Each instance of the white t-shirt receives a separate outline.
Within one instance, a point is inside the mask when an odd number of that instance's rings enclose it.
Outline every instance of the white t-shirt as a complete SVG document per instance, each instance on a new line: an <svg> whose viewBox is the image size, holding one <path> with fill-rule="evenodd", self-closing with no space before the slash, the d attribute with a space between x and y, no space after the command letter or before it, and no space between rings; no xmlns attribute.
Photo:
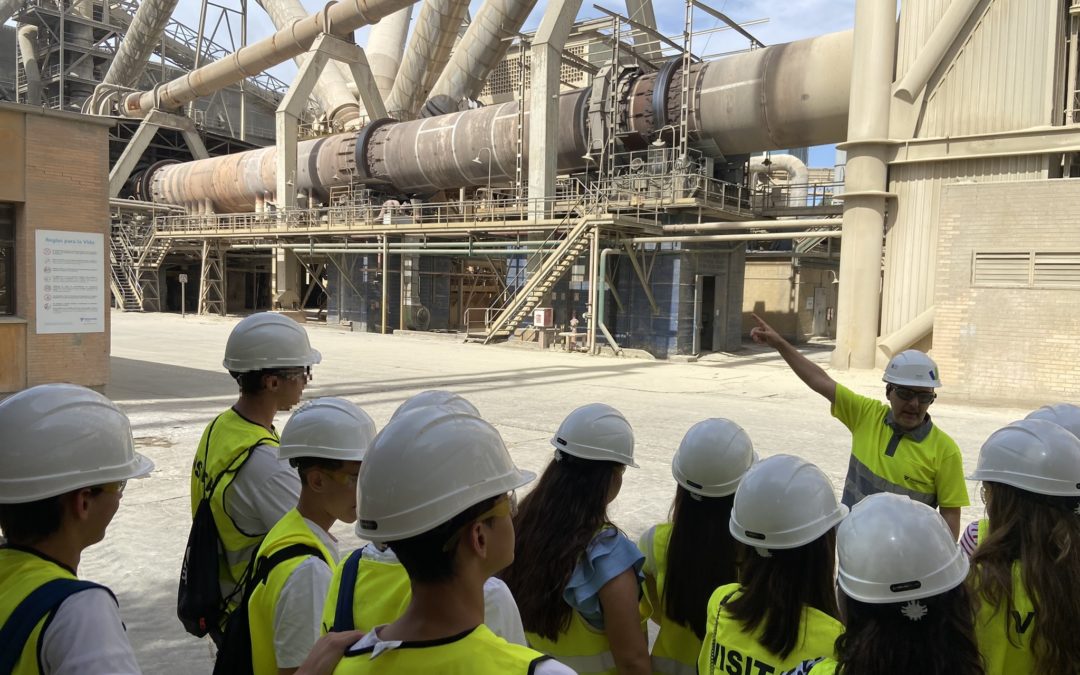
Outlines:
<svg viewBox="0 0 1080 675"><path fill-rule="evenodd" d="M349 649L363 649L369 647L374 647L371 658L377 658L380 653L401 647L402 641L383 641L379 639L378 632L383 626L379 626L367 633ZM538 664L531 672L535 675L575 675L576 671L553 659L546 659ZM476 658L482 658L482 654L478 654Z"/></svg>
<svg viewBox="0 0 1080 675"><path fill-rule="evenodd" d="M61 603L42 637L41 659L45 675L140 675L140 670L113 597L103 589L92 588L71 595Z"/></svg>
<svg viewBox="0 0 1080 675"><path fill-rule="evenodd" d="M318 557L312 556L306 559L290 574L283 587L277 602L273 621L275 658L279 668L295 668L301 665L320 636L321 619L332 576L332 568ZM305 523L333 556L335 566L339 559L337 540L313 522L305 518Z"/></svg>
<svg viewBox="0 0 1080 675"><path fill-rule="evenodd" d="M496 635L513 644L528 646L516 601L507 585L500 579L492 577L485 581L484 588L485 614L484 624ZM380 550L374 544L364 547L362 557L385 564L401 564L391 549Z"/></svg>
<svg viewBox="0 0 1080 675"><path fill-rule="evenodd" d="M261 445L253 449L250 457L242 466L225 494L225 509L242 531L252 533L266 533L289 511L297 506L301 485L298 473L286 460L278 460L276 447Z"/></svg>

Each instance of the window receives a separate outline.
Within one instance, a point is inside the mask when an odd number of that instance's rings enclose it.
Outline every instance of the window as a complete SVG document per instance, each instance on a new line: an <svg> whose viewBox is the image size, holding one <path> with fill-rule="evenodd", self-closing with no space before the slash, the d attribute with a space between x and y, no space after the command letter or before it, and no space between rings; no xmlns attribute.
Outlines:
<svg viewBox="0 0 1080 675"><path fill-rule="evenodd" d="M973 262L972 285L979 287L1044 288L1067 288L1080 289L1080 251L1007 251L1005 252L975 252Z"/></svg>
<svg viewBox="0 0 1080 675"><path fill-rule="evenodd" d="M15 277L14 271L15 263L14 251L15 235L15 209L13 204L0 204L0 315L13 315L15 311L14 285Z"/></svg>

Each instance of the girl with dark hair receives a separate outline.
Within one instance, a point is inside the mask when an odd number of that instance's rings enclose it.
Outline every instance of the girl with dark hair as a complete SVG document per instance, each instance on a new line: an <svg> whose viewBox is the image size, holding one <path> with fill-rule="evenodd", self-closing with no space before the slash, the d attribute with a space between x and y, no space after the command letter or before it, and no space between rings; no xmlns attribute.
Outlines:
<svg viewBox="0 0 1080 675"><path fill-rule="evenodd" d="M638 611L643 555L608 519L607 506L618 495L626 466L637 467L633 462L633 431L621 413L604 404L590 404L574 410L562 423L552 442L556 449L554 461L550 463L533 491L523 500L515 520L516 542L514 563L501 574L516 599L530 646L560 661L580 674L644 675L650 672L646 635Z"/></svg>
<svg viewBox="0 0 1080 675"><path fill-rule="evenodd" d="M1009 425L991 435L982 448L973 480L982 480L987 518L978 523L978 544L973 556L970 585L978 603L977 636L989 675L1028 673L1035 675L1074 675L1080 672L1080 644L1075 635L1080 616L1080 468L1080 440L1064 428L1045 419L1027 419Z"/></svg>
<svg viewBox="0 0 1080 675"><path fill-rule="evenodd" d="M715 418L697 423L687 432L673 458L672 472L678 484L669 522L658 524L645 532L638 544L646 557L644 568L646 599L642 604L643 614L660 626L651 654L653 673L671 675L694 672L705 631L706 604L713 589L737 581L737 563L741 546L731 537L728 526L736 489L742 477L757 458L750 439L743 429L730 420Z"/></svg>
<svg viewBox="0 0 1080 675"><path fill-rule="evenodd" d="M842 632L833 584L835 529L847 513L847 508L838 503L830 481L819 468L791 455L778 455L758 462L743 477L736 492L730 519L731 536L753 549L741 565L740 582L723 585L713 591L707 606L706 632L697 664L700 675L728 674L779 673L812 658L832 655L834 641Z"/></svg>
<svg viewBox="0 0 1080 675"><path fill-rule="evenodd" d="M965 583L969 563L955 542L948 524L933 508L900 495L879 492L862 500L838 529L839 585L847 619L847 631L836 641L836 657L807 662L787 675L962 675L984 675L974 633L974 615Z"/></svg>

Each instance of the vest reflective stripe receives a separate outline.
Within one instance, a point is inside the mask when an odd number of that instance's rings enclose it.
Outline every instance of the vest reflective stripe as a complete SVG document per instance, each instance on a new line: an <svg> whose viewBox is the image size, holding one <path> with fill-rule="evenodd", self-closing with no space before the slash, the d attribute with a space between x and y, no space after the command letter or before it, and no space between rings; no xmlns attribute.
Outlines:
<svg viewBox="0 0 1080 675"><path fill-rule="evenodd" d="M362 556L359 562L353 597L353 624L356 629L366 632L377 626L394 622L403 614L411 599L411 588L408 575L402 564L377 561ZM334 570L322 619L322 633L326 634L333 625L344 560Z"/></svg>
<svg viewBox="0 0 1080 675"><path fill-rule="evenodd" d="M251 450L259 445L278 446L277 434L245 419L230 408L218 416L206 429L201 438L192 468L191 485L192 516L203 496L211 488L215 480L220 479L211 498L211 508L224 555L219 572L223 593L226 597L232 593L260 544L266 532L246 533L241 530L226 511L225 501L228 490ZM240 599L234 597L233 608Z"/></svg>
<svg viewBox="0 0 1080 675"><path fill-rule="evenodd" d="M615 675L617 671L614 657L610 650L610 645L604 632L590 626L577 611L572 611L569 628L554 641L542 637L526 630L526 637L531 647L552 657L575 671L580 675ZM644 635L646 630L643 619L641 628Z"/></svg>
<svg viewBox="0 0 1080 675"><path fill-rule="evenodd" d="M370 673L392 673L396 675L429 675L435 673L442 675L531 675L536 663L546 658L537 651L518 645L511 644L496 636L483 624L461 638L448 642L437 641L412 644L406 642L395 648L385 650L374 656L372 647L356 650L349 649L334 671L334 675L364 675Z"/></svg>
<svg viewBox="0 0 1080 675"><path fill-rule="evenodd" d="M849 465L842 499L842 503L850 507L870 495L885 492L906 496L915 501L923 503L933 508L937 508L938 504L937 494L920 492L892 482L874 473L871 469L852 454L849 461Z"/></svg>
<svg viewBox="0 0 1080 675"><path fill-rule="evenodd" d="M698 672L702 675L779 675L800 665L803 661L833 655L835 639L845 630L840 622L818 610L807 607L803 608L799 640L790 654L783 659L762 647L758 639L764 627L760 625L754 633L746 633L741 623L733 619L721 606L730 598L741 592L741 587L737 582L719 587L709 599L706 635L698 660Z"/></svg>
<svg viewBox="0 0 1080 675"><path fill-rule="evenodd" d="M274 648L274 619L280 595L290 576L307 558L297 557L282 562L271 571L265 584L261 584L254 589L249 600L248 611L250 627L253 667L255 675L277 675L278 669ZM258 550L257 559L267 558L276 552L295 544L305 544L316 548L321 551L328 565L333 563L334 557L307 524L297 510L293 508L269 532Z"/></svg>
<svg viewBox="0 0 1080 675"><path fill-rule="evenodd" d="M642 544L647 547L646 553L648 564L655 572L656 598L650 598L649 604L653 607L650 618L660 627L652 649L652 670L657 675L696 675L697 661L702 643L693 630L670 619L664 612L663 600L667 574L667 557L673 525L667 522L656 526L647 538L643 537Z"/></svg>
<svg viewBox="0 0 1080 675"><path fill-rule="evenodd" d="M1033 673L1037 667L1031 639L1036 618L1033 604L1023 583L1020 562L1016 561L1012 566L1013 609L991 605L982 597L976 620L976 636L980 651L986 664L986 675L1003 675L1015 673ZM985 518L979 521L978 540L981 545L989 535L989 524Z"/></svg>
<svg viewBox="0 0 1080 675"><path fill-rule="evenodd" d="M44 584L55 579L76 579L75 575L57 564L28 552L3 547L0 551L0 626L4 625L19 604L35 590ZM39 675L38 656L43 630L50 617L44 617L33 630L23 648L22 653L11 675Z"/></svg>

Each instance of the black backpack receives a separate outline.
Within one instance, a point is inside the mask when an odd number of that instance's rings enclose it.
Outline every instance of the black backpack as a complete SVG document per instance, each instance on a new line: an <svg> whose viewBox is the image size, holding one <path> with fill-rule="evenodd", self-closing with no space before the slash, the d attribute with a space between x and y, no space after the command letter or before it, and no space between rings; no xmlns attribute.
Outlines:
<svg viewBox="0 0 1080 675"><path fill-rule="evenodd" d="M243 595L240 605L230 614L213 670L213 675L253 675L252 651L248 607L251 595L258 586L266 582L271 571L278 565L288 560L298 557L317 556L331 566L332 561L326 561L320 549L304 544L294 544L274 553L268 557L258 558L254 567L254 573L246 578L243 584Z"/></svg>

